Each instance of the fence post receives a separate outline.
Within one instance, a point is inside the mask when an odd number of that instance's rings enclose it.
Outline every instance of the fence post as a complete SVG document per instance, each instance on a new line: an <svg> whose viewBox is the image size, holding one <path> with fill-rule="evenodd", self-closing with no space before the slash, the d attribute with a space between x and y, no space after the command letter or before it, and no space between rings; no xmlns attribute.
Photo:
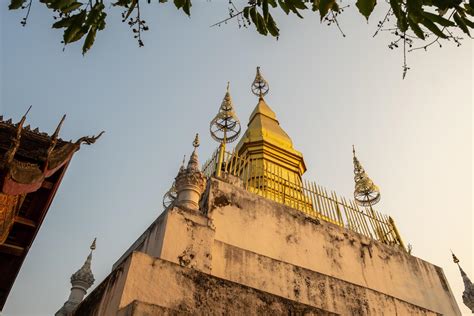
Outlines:
<svg viewBox="0 0 474 316"><path fill-rule="evenodd" d="M218 156L216 170L215 176L218 177L222 176L221 175L221 171L225 153L225 139L224 137L224 141L220 144Z"/></svg>
<svg viewBox="0 0 474 316"><path fill-rule="evenodd" d="M406 251L405 245L404 244L402 240L398 230L392 217L389 217L389 222L392 227L392 229L396 236L396 238L402 248Z"/></svg>

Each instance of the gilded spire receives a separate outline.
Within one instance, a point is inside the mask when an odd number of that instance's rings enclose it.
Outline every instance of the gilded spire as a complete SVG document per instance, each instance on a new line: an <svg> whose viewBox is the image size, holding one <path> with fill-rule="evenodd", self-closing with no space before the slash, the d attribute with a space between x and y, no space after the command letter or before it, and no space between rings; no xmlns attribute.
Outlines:
<svg viewBox="0 0 474 316"><path fill-rule="evenodd" d="M359 205L366 206L370 206L375 204L380 201L380 193L379 189L373 182L366 173L364 169L356 156L355 148L353 144L353 153L354 175L355 186L354 195L355 200Z"/></svg>
<svg viewBox="0 0 474 316"><path fill-rule="evenodd" d="M462 296L463 302L474 314L474 285L461 267L459 263L460 262L459 260L451 250L453 261L453 262L457 264L461 274L465 288Z"/></svg>
<svg viewBox="0 0 474 316"><path fill-rule="evenodd" d="M241 129L240 122L234 110L232 99L230 93L229 83L228 81L226 92L218 112L214 119L210 123L210 131L211 135L217 142L224 143L228 143L232 142L236 140L240 134Z"/></svg>
<svg viewBox="0 0 474 316"><path fill-rule="evenodd" d="M261 98L267 94L269 90L269 86L268 82L264 79L260 72L260 67L257 67L256 75L254 80L251 86L251 90L253 94Z"/></svg>
<svg viewBox="0 0 474 316"><path fill-rule="evenodd" d="M252 161L252 177L258 177L266 175L266 170L274 169L279 171L279 176L294 183L301 183L303 174L306 170L304 159L302 153L296 150L290 137L280 125L275 113L266 102L263 97L268 93L269 89L268 83L263 77L259 67L257 67L255 78L251 85L251 89L252 93L259 97L258 102L251 114L247 125L247 129L237 145L235 150L241 157Z"/></svg>

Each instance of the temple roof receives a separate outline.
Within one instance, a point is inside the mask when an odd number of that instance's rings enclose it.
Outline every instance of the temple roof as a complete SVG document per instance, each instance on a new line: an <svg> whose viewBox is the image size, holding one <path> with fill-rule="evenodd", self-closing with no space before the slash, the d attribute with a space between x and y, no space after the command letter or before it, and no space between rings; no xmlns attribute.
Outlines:
<svg viewBox="0 0 474 316"><path fill-rule="evenodd" d="M81 137L75 142L61 140L58 136L64 117L59 124L53 134L42 133L37 128L32 130L29 125L23 126L26 120L26 113L18 123L13 123L11 119L5 120L0 115L0 276L0 310L2 309L16 277L42 223L74 153L79 150L81 144L93 144L99 137Z"/></svg>
<svg viewBox="0 0 474 316"><path fill-rule="evenodd" d="M265 141L277 146L293 152L298 155L303 155L293 148L293 142L286 132L282 129L274 112L268 105L263 98L260 98L258 103L250 116L247 130L239 143L237 147L240 148L242 144L248 142Z"/></svg>
<svg viewBox="0 0 474 316"><path fill-rule="evenodd" d="M237 146L237 150L241 153L248 147L253 144L258 144L270 146L280 151L282 160L291 160L291 164L295 164L295 159L299 161L302 174L306 169L304 162L302 153L294 149L292 140L286 132L281 127L275 113L266 102L263 97L259 97L258 103L250 116L247 130L241 139Z"/></svg>

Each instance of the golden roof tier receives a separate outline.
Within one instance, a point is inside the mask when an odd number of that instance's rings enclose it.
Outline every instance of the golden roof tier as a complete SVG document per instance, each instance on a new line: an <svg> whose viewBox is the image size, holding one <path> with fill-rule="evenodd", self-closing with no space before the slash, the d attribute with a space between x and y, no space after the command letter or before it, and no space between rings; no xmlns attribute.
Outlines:
<svg viewBox="0 0 474 316"><path fill-rule="evenodd" d="M247 130L238 144L236 150L240 156L257 161L260 165L275 165L281 168L285 172L281 176L293 182L301 182L301 177L306 170L302 153L294 149L292 140L288 135L281 127L275 114L264 100L263 95L269 92L268 84L260 73L259 67L257 70L257 74L251 89L259 98L258 103L250 116ZM256 93L259 91L264 91L261 93Z"/></svg>

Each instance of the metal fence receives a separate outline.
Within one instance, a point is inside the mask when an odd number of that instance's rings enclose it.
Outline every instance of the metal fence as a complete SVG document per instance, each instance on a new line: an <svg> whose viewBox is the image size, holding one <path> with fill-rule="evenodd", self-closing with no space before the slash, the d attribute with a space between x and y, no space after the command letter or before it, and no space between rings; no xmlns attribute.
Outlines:
<svg viewBox="0 0 474 316"><path fill-rule="evenodd" d="M311 217L326 221L351 230L368 237L390 245L398 245L405 248L398 231L392 218L377 211L372 208L360 208L354 201L339 197L333 191L329 191L313 182L296 179L285 178L283 169L276 165L242 157L235 153L224 152L220 168L222 174L229 174L240 179L242 187L248 191L289 206L303 212ZM212 155L203 165L203 172L208 177L214 176L219 167L219 148Z"/></svg>

